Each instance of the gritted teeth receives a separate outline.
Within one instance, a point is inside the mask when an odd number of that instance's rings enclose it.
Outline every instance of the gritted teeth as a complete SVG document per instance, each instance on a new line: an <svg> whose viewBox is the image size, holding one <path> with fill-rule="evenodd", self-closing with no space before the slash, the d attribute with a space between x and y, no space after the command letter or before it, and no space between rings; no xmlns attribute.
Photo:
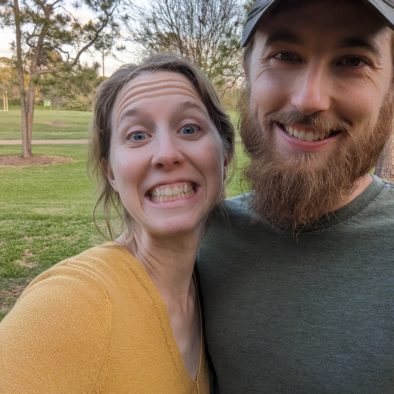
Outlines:
<svg viewBox="0 0 394 394"><path fill-rule="evenodd" d="M296 138L306 141L320 141L330 137L336 135L340 132L335 130L327 132L323 131L320 132L315 130L313 131L307 131L298 129L292 126L288 126L281 124L280 124L283 130L288 134Z"/></svg>
<svg viewBox="0 0 394 394"><path fill-rule="evenodd" d="M162 202L173 201L179 199L189 198L196 193L196 184L188 182L183 183L179 183L172 185L165 185L154 188L147 193L152 202Z"/></svg>

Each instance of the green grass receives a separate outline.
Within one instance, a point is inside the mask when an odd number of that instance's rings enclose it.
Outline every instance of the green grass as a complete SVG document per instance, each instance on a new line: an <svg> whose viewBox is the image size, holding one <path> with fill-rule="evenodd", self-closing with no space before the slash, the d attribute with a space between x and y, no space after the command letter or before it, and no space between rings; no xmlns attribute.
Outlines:
<svg viewBox="0 0 394 394"><path fill-rule="evenodd" d="M91 218L92 205L94 200L94 186L87 176L86 169L86 145L48 146L34 147L35 154L70 156L75 160L73 163L44 166L20 167L0 167L0 199L2 203L0 207L0 277L12 277L31 276L50 266L58 260L78 252L92 244L95 231ZM16 154L19 147L1 146L0 154Z"/></svg>
<svg viewBox="0 0 394 394"><path fill-rule="evenodd" d="M64 258L76 254L92 245L101 241L92 221L92 211L95 195L95 187L88 177L86 167L86 145L48 145L34 147L35 154L68 156L74 159L73 163L26 167L0 167L0 313L4 313L12 305L12 293L10 289L18 279L25 279L23 285L31 278ZM0 146L0 155L19 154L19 146Z"/></svg>
<svg viewBox="0 0 394 394"><path fill-rule="evenodd" d="M33 139L82 139L87 138L89 126L92 114L88 112L70 111L40 110L36 109L35 112L33 127ZM21 139L20 125L21 117L19 109L12 109L8 111L0 111L0 139Z"/></svg>

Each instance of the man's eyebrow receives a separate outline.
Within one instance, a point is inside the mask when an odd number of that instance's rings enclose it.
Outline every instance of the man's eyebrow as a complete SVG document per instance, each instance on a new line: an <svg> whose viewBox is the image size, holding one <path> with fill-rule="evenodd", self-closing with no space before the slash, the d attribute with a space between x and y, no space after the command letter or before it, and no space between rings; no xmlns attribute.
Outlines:
<svg viewBox="0 0 394 394"><path fill-rule="evenodd" d="M375 56L380 58L381 57L381 53L378 46L375 43L368 39L363 37L349 37L344 39L341 43L340 47L345 48L361 48L366 49L372 53Z"/></svg>
<svg viewBox="0 0 394 394"><path fill-rule="evenodd" d="M279 29L269 34L265 44L265 46L269 46L276 43L281 42L282 42L301 45L302 41L300 37L299 37L288 29Z"/></svg>

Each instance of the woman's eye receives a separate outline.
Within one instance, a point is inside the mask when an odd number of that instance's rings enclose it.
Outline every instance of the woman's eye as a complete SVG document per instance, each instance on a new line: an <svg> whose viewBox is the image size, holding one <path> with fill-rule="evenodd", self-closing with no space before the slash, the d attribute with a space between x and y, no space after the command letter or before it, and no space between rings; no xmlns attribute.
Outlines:
<svg viewBox="0 0 394 394"><path fill-rule="evenodd" d="M182 134L187 135L193 135L197 133L200 129L200 127L196 125L190 124L183 126L180 131Z"/></svg>
<svg viewBox="0 0 394 394"><path fill-rule="evenodd" d="M130 133L127 137L129 141L135 142L139 142L144 141L149 137L147 133L142 131L137 131Z"/></svg>

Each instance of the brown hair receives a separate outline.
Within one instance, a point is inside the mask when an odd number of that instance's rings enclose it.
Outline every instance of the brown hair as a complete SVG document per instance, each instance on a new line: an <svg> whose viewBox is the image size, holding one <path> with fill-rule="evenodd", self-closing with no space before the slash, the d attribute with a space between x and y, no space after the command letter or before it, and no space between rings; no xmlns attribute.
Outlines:
<svg viewBox="0 0 394 394"><path fill-rule="evenodd" d="M222 141L226 157L229 162L232 158L234 149L234 129L227 114L223 110L213 85L199 69L186 59L170 54L158 54L147 57L139 64L128 64L121 67L98 87L95 98L89 157L89 166L91 173L98 179L99 194L93 214L96 223L96 212L99 205L103 205L104 219L110 238L114 238L114 231L110 220L113 207L123 222L131 219L122 205L118 194L114 191L107 178L106 162L109 158L111 131L111 116L114 104L119 92L127 83L145 72L168 71L178 73L186 77L192 84L206 108L210 117L218 131Z"/></svg>

